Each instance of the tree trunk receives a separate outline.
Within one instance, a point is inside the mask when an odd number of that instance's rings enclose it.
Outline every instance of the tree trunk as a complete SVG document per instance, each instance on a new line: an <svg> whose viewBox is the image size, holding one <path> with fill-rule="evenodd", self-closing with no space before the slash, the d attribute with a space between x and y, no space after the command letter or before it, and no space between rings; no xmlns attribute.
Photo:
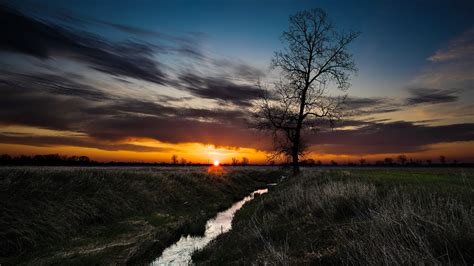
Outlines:
<svg viewBox="0 0 474 266"><path fill-rule="evenodd" d="M300 173L299 162L299 152L300 146L299 148L300 142L300 128L298 124L295 134L295 137L293 141L292 156L292 161L293 175L295 176L299 174Z"/></svg>
<svg viewBox="0 0 474 266"><path fill-rule="evenodd" d="M300 103L298 119L296 127L295 136L293 142L293 149L292 154L293 164L293 175L297 176L300 172L299 163L299 158L298 158L300 151L300 137L303 119L304 119L304 109L306 105L306 94L309 87L309 82L307 77L306 80L306 84L307 84L302 92L301 100Z"/></svg>
<svg viewBox="0 0 474 266"><path fill-rule="evenodd" d="M299 166L298 153L298 149L294 147L292 157L292 161L293 175L297 176L300 172Z"/></svg>

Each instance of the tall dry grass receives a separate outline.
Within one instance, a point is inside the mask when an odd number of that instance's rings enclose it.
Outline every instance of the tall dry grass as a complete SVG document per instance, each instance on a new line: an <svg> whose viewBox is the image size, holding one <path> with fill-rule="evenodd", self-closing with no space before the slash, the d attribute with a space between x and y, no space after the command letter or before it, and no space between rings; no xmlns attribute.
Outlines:
<svg viewBox="0 0 474 266"><path fill-rule="evenodd" d="M474 192L470 185L447 187L446 184L424 183L384 182L380 180L375 182L350 172L337 172L310 171L281 185L273 191L246 206L238 213L231 232L220 237L207 248L192 257L198 262L213 264L233 261L240 264L261 264L290 265L303 263L369 265L430 264L451 264L472 265L474 261ZM467 179L467 184L472 184L472 179Z"/></svg>
<svg viewBox="0 0 474 266"><path fill-rule="evenodd" d="M200 231L206 220L217 212L230 206L234 201L243 197L256 188L264 186L267 182L264 172L240 170L228 172L221 175L208 174L205 168L107 168L53 167L9 167L0 169L0 263L11 257L22 259L45 249L61 250L67 247L70 240L80 235L84 238L97 236L96 229L105 230L115 223L129 219L139 220L145 222L149 221L153 226L167 228L167 223L186 231ZM169 235L179 237L179 232L165 232ZM158 234L157 241L165 234Z"/></svg>

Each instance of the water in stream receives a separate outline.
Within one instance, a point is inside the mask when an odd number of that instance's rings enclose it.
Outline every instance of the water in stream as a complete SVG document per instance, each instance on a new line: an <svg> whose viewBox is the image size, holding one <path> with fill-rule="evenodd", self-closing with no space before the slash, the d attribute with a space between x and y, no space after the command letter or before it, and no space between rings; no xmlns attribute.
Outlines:
<svg viewBox="0 0 474 266"><path fill-rule="evenodd" d="M194 251L201 249L214 239L219 235L228 231L231 229L231 225L235 212L241 208L245 203L253 199L256 194L263 194L268 192L268 189L260 189L251 193L251 194L240 201L235 203L228 209L217 214L214 218L207 221L204 236L182 236L179 241L165 249L160 257L151 263L151 265L187 265L191 263L191 256Z"/></svg>

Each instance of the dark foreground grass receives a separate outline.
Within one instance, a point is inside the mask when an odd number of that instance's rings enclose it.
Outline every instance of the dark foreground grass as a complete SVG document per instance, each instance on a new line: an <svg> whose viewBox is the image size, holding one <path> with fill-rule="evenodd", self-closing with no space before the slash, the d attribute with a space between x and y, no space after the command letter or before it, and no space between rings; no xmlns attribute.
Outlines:
<svg viewBox="0 0 474 266"><path fill-rule="evenodd" d="M472 170L452 169L416 169L412 170L404 169L340 170L328 171L306 170L301 176L283 182L267 194L246 205L237 213L233 223L233 229L228 233L220 236L204 249L193 255L193 261L199 264L275 264L279 265L312 264L394 265L405 264L451 264L472 265L474 261L474 179Z"/></svg>
<svg viewBox="0 0 474 266"><path fill-rule="evenodd" d="M210 174L203 168L112 168L20 168L0 168L0 264L63 264L73 265L141 263L150 261L160 254L164 248L178 239L181 234L199 234L203 232L206 220L257 188L263 187L275 177L275 172L244 170L227 172L220 175Z"/></svg>

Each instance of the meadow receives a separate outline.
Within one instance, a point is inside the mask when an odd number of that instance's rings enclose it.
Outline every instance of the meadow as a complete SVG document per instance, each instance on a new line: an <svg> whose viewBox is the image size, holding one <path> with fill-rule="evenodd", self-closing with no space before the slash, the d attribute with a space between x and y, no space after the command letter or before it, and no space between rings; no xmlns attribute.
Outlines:
<svg viewBox="0 0 474 266"><path fill-rule="evenodd" d="M300 176L282 182L267 194L248 204L238 211L233 221L233 229L228 233L220 236L201 251L194 253L192 260L198 264L218 265L224 263L232 263L241 265L254 264L286 265L303 264L395 265L406 264L441 264L472 265L474 261L474 171L470 169L383 169L306 170Z"/></svg>
<svg viewBox="0 0 474 266"><path fill-rule="evenodd" d="M219 211L227 208L257 188L265 187L276 173L248 169L208 173L206 168L195 167L167 168L150 167L146 168L126 167L122 168L78 167L2 167L0 171L0 240L0 264L5 265L27 264L34 265L66 264L71 265L146 263L156 258L164 248L178 240L182 234L203 234L205 222Z"/></svg>
<svg viewBox="0 0 474 266"><path fill-rule="evenodd" d="M206 221L256 189L267 187L269 183L280 182L267 193L246 204L237 212L232 224L232 230L219 236L203 249L193 254L193 263L210 265L231 264L272 264L282 265L305 264L472 264L474 260L474 169L423 168L304 168L300 176L291 177L286 170L256 167L226 168L213 173L202 167L3 167L0 171L0 240L0 264L5 265L27 264L42 265L85 265L146 264L159 257L163 250L184 235L202 235Z"/></svg>

